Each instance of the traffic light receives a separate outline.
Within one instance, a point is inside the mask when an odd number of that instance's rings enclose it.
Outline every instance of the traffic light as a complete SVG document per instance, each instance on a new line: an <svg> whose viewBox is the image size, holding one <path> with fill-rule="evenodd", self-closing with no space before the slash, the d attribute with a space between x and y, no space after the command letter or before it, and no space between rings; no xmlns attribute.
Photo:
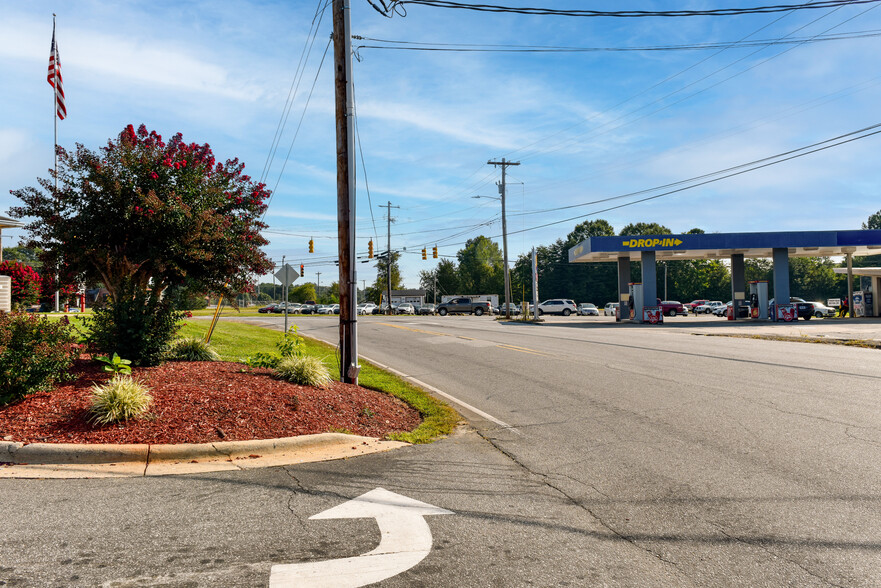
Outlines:
<svg viewBox="0 0 881 588"><path fill-rule="evenodd" d="M314 240L310 238L309 243L309 253L314 253Z"/></svg>
<svg viewBox="0 0 881 588"><path fill-rule="evenodd" d="M422 251L422 259L425 260L427 259L427 253L426 248L423 248Z"/></svg>
<svg viewBox="0 0 881 588"><path fill-rule="evenodd" d="M304 264L300 264L300 275L303 276L304 274Z"/></svg>
<svg viewBox="0 0 881 588"><path fill-rule="evenodd" d="M374 252L372 238L369 242L368 247L368 258L371 259L374 257Z"/></svg>
<svg viewBox="0 0 881 588"><path fill-rule="evenodd" d="M434 246L433 249L433 258L438 258L438 250L437 246Z"/></svg>

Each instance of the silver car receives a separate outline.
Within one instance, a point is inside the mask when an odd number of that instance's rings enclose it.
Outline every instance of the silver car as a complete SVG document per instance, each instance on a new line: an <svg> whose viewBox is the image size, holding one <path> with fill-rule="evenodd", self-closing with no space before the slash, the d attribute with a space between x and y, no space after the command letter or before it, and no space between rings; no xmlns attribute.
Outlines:
<svg viewBox="0 0 881 588"><path fill-rule="evenodd" d="M580 316L599 316L599 312L597 307L591 303L580 303L577 308L577 314Z"/></svg>

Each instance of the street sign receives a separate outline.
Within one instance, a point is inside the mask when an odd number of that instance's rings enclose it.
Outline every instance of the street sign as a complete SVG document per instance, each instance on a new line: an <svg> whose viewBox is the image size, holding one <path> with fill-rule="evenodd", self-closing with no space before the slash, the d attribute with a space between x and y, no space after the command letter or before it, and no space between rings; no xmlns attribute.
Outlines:
<svg viewBox="0 0 881 588"><path fill-rule="evenodd" d="M450 511L379 488L351 500L313 516L309 519L375 518L381 531L380 544L372 551L355 557L302 563L273 565L271 569L269 588L316 588L320 587L355 588L382 581L405 571L416 565L429 554L432 544L431 530L423 517L431 515L454 514Z"/></svg>
<svg viewBox="0 0 881 588"><path fill-rule="evenodd" d="M283 287L288 287L299 277L299 273L289 264L285 264L279 271L274 274L277 279L281 282Z"/></svg>

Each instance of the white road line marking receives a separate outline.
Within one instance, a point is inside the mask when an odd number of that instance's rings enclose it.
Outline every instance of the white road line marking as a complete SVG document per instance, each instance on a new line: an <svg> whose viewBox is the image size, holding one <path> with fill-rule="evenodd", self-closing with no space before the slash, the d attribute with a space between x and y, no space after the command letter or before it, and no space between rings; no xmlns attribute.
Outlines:
<svg viewBox="0 0 881 588"><path fill-rule="evenodd" d="M409 380L427 389L476 414L482 418L490 421L518 435L523 435L518 429L507 423L453 396L442 391L437 388L395 369L368 358L362 355L361 357L366 360L401 377Z"/></svg>
<svg viewBox="0 0 881 588"><path fill-rule="evenodd" d="M460 406L484 419L494 423L505 429L522 436L522 434L517 428L459 399L415 378L363 355L359 355L359 357L393 373L403 378L411 381ZM308 333L308 336L332 346L336 345L314 336Z"/></svg>

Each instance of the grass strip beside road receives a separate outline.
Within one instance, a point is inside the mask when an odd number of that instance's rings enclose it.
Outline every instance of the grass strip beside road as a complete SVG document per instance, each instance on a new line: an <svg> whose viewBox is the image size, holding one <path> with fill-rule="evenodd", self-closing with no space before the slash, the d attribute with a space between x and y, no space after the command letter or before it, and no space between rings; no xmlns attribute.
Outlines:
<svg viewBox="0 0 881 588"><path fill-rule="evenodd" d="M729 334L717 333L694 333L699 336L741 338L776 341L796 342L847 346L877 349L881 349L881 342L875 340L861 339L845 339L826 337L818 337L805 335L801 336L776 335L756 334L737 334L733 333Z"/></svg>
<svg viewBox="0 0 881 588"><path fill-rule="evenodd" d="M359 376L359 385L389 394L400 399L419 411L424 421L411 432L389 434L388 439L413 443L427 443L451 433L459 420L458 414L447 404L435 398L420 388L361 359L362 369ZM275 344L282 336L280 332L257 326L231 322L218 322L212 336L211 345L220 355L222 360L236 362L259 353L277 353ZM303 342L302 349L305 354L320 357L328 365L334 378L338 379L339 372L336 348L301 335ZM179 332L179 336L204 338L209 326L201 321L190 321Z"/></svg>

